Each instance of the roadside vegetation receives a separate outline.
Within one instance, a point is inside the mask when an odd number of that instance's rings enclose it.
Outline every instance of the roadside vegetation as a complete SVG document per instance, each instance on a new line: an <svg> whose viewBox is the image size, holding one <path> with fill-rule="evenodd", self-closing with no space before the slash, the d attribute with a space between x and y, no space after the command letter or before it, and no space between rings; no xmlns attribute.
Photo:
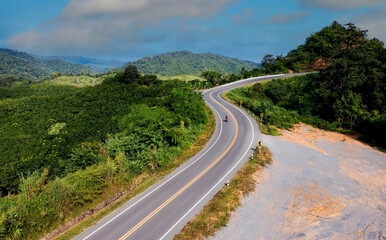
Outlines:
<svg viewBox="0 0 386 240"><path fill-rule="evenodd" d="M157 75L157 77L161 80L178 80L187 82L195 80L204 81L206 80L201 77L199 77L192 75L185 75L169 76L165 76Z"/></svg>
<svg viewBox="0 0 386 240"><path fill-rule="evenodd" d="M210 236L213 236L217 230L226 226L230 219L233 212L240 206L242 198L255 190L257 183L253 176L264 167L272 162L272 156L267 147L262 147L262 151L259 155L257 148L255 151L253 157L249 159L247 163L239 170L233 179L229 182L229 186L225 185L203 209L196 217L192 219L174 239L178 240L205 239Z"/></svg>
<svg viewBox="0 0 386 240"><path fill-rule="evenodd" d="M125 71L108 78L100 85L82 88L41 84L8 88L0 88L0 153L0 190L2 197L0 201L0 238L11 239L36 239L44 233L71 219L109 197L133 184L133 179L148 171L150 175L169 164L191 146L205 129L208 122L208 116L201 93L192 91L189 86L180 81L159 81L156 76L139 74L135 67L129 66Z"/></svg>
<svg viewBox="0 0 386 240"><path fill-rule="evenodd" d="M367 40L365 32L350 24L344 26L334 23L307 39L306 45L313 43L317 46L323 46L323 48L313 48L329 52L334 55L331 59L325 61L326 66L317 73L285 79L273 80L264 84L258 83L250 87L236 89L228 93L228 97L234 101L238 102L242 100L245 107L257 115L264 113L263 122L269 130L271 125L284 129L291 128L293 124L301 121L323 129L338 131L347 133L353 131L360 134L361 139L384 150L386 146L384 138L386 131L386 107L385 103L386 89L386 51L382 43L376 39ZM300 51L305 47L299 46Z"/></svg>

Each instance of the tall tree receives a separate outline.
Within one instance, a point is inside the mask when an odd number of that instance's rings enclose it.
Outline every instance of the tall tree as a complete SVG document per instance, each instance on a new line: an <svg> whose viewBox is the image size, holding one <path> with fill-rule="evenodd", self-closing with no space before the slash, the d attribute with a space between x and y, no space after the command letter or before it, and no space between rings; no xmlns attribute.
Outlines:
<svg viewBox="0 0 386 240"><path fill-rule="evenodd" d="M268 54L264 56L261 62L262 63L262 67L266 70L266 72L270 73L272 72L272 68L275 61L275 59L273 55L272 54Z"/></svg>
<svg viewBox="0 0 386 240"><path fill-rule="evenodd" d="M369 96L379 92L378 88L382 81L380 80L385 76L382 72L382 64L373 53L372 47L368 48L369 44L376 44L366 39L366 31L357 28L354 24L350 23L345 25L344 29L339 38L341 40L335 56L330 62L331 65L327 68L320 71L320 82L323 93L330 103L332 107L332 114L341 126L352 127L353 121L359 117L363 112L371 110L373 106L367 106L366 103L370 103ZM378 94L380 98L382 94Z"/></svg>
<svg viewBox="0 0 386 240"><path fill-rule="evenodd" d="M129 65L125 68L123 78L123 82L126 83L138 82L140 78L140 74L136 66L132 65Z"/></svg>
<svg viewBox="0 0 386 240"><path fill-rule="evenodd" d="M201 74L202 78L203 77L213 85L218 84L221 82L223 75L220 73L213 71L206 71Z"/></svg>

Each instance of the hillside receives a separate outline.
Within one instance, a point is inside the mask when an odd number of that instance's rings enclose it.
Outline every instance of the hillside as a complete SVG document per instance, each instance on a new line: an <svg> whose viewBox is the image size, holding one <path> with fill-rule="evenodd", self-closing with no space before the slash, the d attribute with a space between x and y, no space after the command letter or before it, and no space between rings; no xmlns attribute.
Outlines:
<svg viewBox="0 0 386 240"><path fill-rule="evenodd" d="M130 62L127 64L134 64L142 73L151 74L156 74L164 76L190 75L199 76L203 72L208 70L223 73L240 73L240 71L243 67L249 70L260 66L256 63L248 62L215 54L207 53L197 54L187 51L181 51L179 52L175 52L162 54L151 57L146 57L136 61Z"/></svg>
<svg viewBox="0 0 386 240"><path fill-rule="evenodd" d="M89 73L93 71L90 67L77 64L73 64L62 60L56 59L51 59L43 60L33 56L27 53L9 49L0 48L0 79L3 78L5 79L0 80L0 86L6 86L11 83L17 79L29 79L36 80L43 77L48 75L53 72L58 72L62 74L72 74Z"/></svg>
<svg viewBox="0 0 386 240"><path fill-rule="evenodd" d="M5 49L0 49L0 76L3 77L10 75L17 75L22 77L26 77L37 78L44 75L45 71L42 69L34 65L33 58L31 59L27 59L23 57L14 56L10 54L8 53L10 52L3 50Z"/></svg>

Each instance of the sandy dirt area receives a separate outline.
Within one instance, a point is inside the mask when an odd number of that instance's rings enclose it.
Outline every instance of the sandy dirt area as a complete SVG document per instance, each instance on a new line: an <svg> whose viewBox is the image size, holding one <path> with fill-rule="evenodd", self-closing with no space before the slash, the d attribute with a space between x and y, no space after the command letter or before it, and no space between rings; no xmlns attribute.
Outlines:
<svg viewBox="0 0 386 240"><path fill-rule="evenodd" d="M386 154L378 151L369 146L343 134L321 130L304 124L298 124L290 131L285 130L281 131L282 135L276 137L263 135L262 141L271 151L275 160L269 167L254 177L258 183L256 191L244 199L241 206L234 214L228 226L218 231L213 239L350 239L386 239Z"/></svg>

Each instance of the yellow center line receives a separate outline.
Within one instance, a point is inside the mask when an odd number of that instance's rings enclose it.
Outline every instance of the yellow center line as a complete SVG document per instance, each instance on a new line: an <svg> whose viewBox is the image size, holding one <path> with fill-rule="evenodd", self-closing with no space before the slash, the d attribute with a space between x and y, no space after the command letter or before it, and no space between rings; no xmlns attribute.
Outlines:
<svg viewBox="0 0 386 240"><path fill-rule="evenodd" d="M212 100L225 109L234 120L235 124L235 128L236 128L234 137L231 143L225 151L210 165L192 180L172 196L156 209L146 217L130 230L119 239L120 240L125 240L139 228L160 211L177 197L181 194L194 183L199 179L212 168L228 153L235 143L237 139L239 130L238 125L238 123L234 115L224 106L217 101L212 97L213 92L212 91L209 95L209 96Z"/></svg>

